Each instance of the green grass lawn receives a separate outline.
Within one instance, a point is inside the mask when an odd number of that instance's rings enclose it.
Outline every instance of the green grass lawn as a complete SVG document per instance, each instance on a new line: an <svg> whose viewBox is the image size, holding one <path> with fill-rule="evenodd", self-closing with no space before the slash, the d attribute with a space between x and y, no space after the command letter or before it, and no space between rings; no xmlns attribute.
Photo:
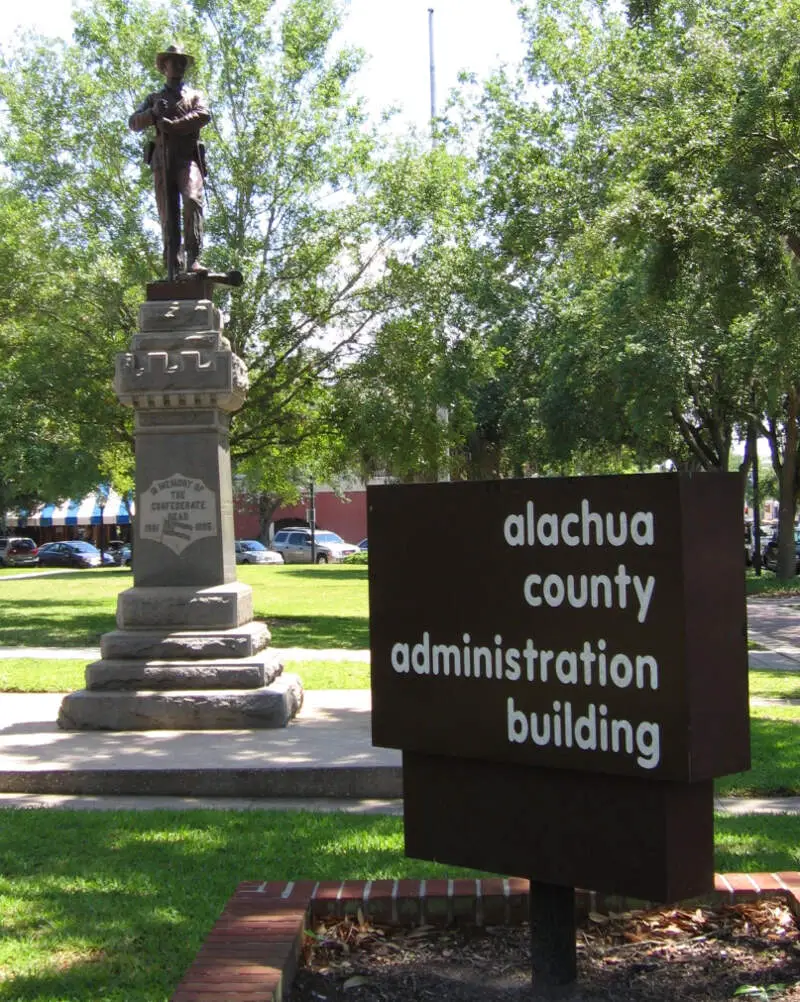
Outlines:
<svg viewBox="0 0 800 1002"><path fill-rule="evenodd" d="M768 704L770 705L759 705L751 706L750 714L752 719L767 719L800 723L800 704L794 705Z"/></svg>
<svg viewBox="0 0 800 1002"><path fill-rule="evenodd" d="M715 814L715 872L776 872L800 869L800 815L749 815L731 816Z"/></svg>
<svg viewBox="0 0 800 1002"><path fill-rule="evenodd" d="M449 876L464 874L456 868L405 859L402 854L402 829L400 818L330 814L267 812L88 812L25 810L3 812L0 827L0 999L4 1002L84 1002L101 999L116 1002L161 1002L168 998L238 882L248 879L322 879Z"/></svg>
<svg viewBox="0 0 800 1002"><path fill-rule="evenodd" d="M461 875L458 869L403 856L402 819L397 817L262 811L112 812L0 811L0 1002L163 1002L168 999L238 882L250 879L367 879ZM274 646L368 647L367 572L364 566L315 567L240 567L240 579L253 586L255 615L271 624ZM117 593L133 583L129 570L79 571L40 580L0 582L0 645L97 645L101 633L113 629ZM800 870L800 816L716 816L715 867L718 872ZM800 743L791 717L799 708L754 707L752 717L753 770L717 781L718 795L800 794ZM83 686L84 661L0 660L0 690L67 691ZM285 669L299 673L307 689L369 687L369 666L359 662L319 662L288 662ZM768 698L800 698L800 676L755 670L750 673L750 695ZM765 592L766 575L751 586Z"/></svg>
<svg viewBox="0 0 800 1002"><path fill-rule="evenodd" d="M800 699L800 673L784 672L754 669L749 672L749 693L751 697L790 699Z"/></svg>
<svg viewBox="0 0 800 1002"><path fill-rule="evenodd" d="M716 793L721 796L769 796L800 795L800 733L797 724L781 719L763 719L751 716L751 769L747 772L719 778L715 783Z"/></svg>
<svg viewBox="0 0 800 1002"><path fill-rule="evenodd" d="M465 875L467 871L403 857L402 819L396 817L252 811L108 812L4 810L0 827L0 999L4 1002L163 1002L171 994L237 884L242 880L367 879ZM783 817L716 817L716 871L774 871L800 868L800 819Z"/></svg>
<svg viewBox="0 0 800 1002"><path fill-rule="evenodd" d="M317 648L363 649L369 646L366 566L322 565L313 567L297 566L242 566L238 568L239 579L252 586L255 618L267 621L273 635L273 645L278 647L299 646ZM132 586L131 571L123 569L80 570L51 577L30 576L36 580L0 580L0 646L75 646L98 645L101 634L115 628L116 599L119 592Z"/></svg>
<svg viewBox="0 0 800 1002"><path fill-rule="evenodd" d="M275 647L293 647L363 649L369 647L367 580L367 565L275 566L238 566L238 579L253 586L254 616L269 623ZM2 581L4 569L0 569L0 646L96 646L102 633L114 629L117 593L133 584L129 569L80 570L42 578L34 567L25 572L30 579ZM747 594L800 594L800 576L786 585L767 572L758 579L749 571L746 580Z"/></svg>
<svg viewBox="0 0 800 1002"><path fill-rule="evenodd" d="M82 660L66 659L0 659L0 692L67 692L83 688L86 662ZM300 675L305 689L366 689L370 687L370 668L368 663L352 661L335 662L329 661L285 661L284 670Z"/></svg>
<svg viewBox="0 0 800 1002"><path fill-rule="evenodd" d="M761 576L757 577L752 569L748 568L746 574L746 592L748 596L765 594L770 595L776 595L796 594L800 593L800 576L795 577L786 582L780 582L772 571L762 571Z"/></svg>
<svg viewBox="0 0 800 1002"><path fill-rule="evenodd" d="M69 692L83 687L86 662L82 660L38 659L24 658L20 659L0 659L0 692Z"/></svg>
<svg viewBox="0 0 800 1002"><path fill-rule="evenodd" d="M37 566L12 567L0 566L0 578L6 576L22 574L34 576L48 572L51 569L47 567L41 567Z"/></svg>
<svg viewBox="0 0 800 1002"><path fill-rule="evenodd" d="M297 662L287 661L284 666L286 671L295 673L299 675L306 690L370 689L370 663L350 661L335 662L327 661L309 661Z"/></svg>

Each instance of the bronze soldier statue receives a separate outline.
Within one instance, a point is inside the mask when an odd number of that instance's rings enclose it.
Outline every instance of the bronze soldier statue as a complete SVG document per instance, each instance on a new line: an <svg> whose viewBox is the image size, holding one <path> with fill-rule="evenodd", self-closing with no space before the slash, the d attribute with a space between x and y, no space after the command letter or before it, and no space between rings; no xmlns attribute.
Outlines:
<svg viewBox="0 0 800 1002"><path fill-rule="evenodd" d="M173 280L179 272L204 272L199 260L203 237L203 201L206 170L204 145L200 140L200 131L211 119L202 94L184 84L183 78L194 58L173 44L156 56L156 67L167 79L162 90L150 94L129 118L129 127L136 132L152 126L156 128L156 140L148 145L146 157L154 172L155 191L164 247L164 257L168 279ZM183 209L183 248L181 248L180 202Z"/></svg>

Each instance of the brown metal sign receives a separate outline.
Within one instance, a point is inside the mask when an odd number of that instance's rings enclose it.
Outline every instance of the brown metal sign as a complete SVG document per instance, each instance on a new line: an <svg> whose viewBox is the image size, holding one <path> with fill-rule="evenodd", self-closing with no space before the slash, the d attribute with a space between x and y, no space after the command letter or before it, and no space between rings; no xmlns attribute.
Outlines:
<svg viewBox="0 0 800 1002"><path fill-rule="evenodd" d="M428 754L682 782L698 781L749 768L746 632L742 553L742 485L738 475L645 475L384 486L368 489L373 744Z"/></svg>

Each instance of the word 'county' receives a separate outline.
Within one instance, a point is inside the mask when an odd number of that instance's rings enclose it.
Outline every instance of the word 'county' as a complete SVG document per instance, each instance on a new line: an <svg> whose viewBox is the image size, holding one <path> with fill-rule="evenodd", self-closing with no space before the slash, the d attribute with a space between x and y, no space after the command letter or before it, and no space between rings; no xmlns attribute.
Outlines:
<svg viewBox="0 0 800 1002"><path fill-rule="evenodd" d="M655 577L651 575L644 579L635 574L629 574L625 564L619 564L616 573L613 577L606 574L569 574L564 578L555 572L543 577L539 574L529 574L525 579L523 587L524 598L530 606L537 607L545 604L554 609L565 603L572 608L582 608L586 606L593 608L614 608L615 602L619 609L627 609L634 596L638 604L637 617L639 623L645 622L655 589Z"/></svg>
<svg viewBox="0 0 800 1002"><path fill-rule="evenodd" d="M647 511L637 511L630 515L625 512L609 512L604 515L591 510L589 500L582 499L579 510L560 515L552 512L545 512L537 517L533 501L527 501L524 513L511 514L506 517L503 528L505 541L510 546L555 546L561 544L571 547L592 545L620 547L630 542L638 546L652 546L654 542L654 513Z"/></svg>

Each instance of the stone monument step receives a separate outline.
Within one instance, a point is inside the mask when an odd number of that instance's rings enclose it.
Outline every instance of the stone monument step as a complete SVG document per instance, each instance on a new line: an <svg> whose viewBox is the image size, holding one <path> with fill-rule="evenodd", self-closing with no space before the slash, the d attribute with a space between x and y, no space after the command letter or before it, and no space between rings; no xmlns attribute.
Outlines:
<svg viewBox="0 0 800 1002"><path fill-rule="evenodd" d="M209 661L184 660L180 661L118 659L100 660L89 665L86 670L86 689L94 691L137 690L218 690L255 689L271 684L283 669L276 655L266 652L249 658Z"/></svg>
<svg viewBox="0 0 800 1002"><path fill-rule="evenodd" d="M68 694L62 701L57 725L64 730L148 731L153 730L230 730L286 727L302 706L302 685L297 675L287 673L278 677L271 685L255 690L101 692L82 690Z"/></svg>
<svg viewBox="0 0 800 1002"><path fill-rule="evenodd" d="M138 586L122 591L118 596L116 622L120 629L228 629L238 627L250 622L253 617L252 588L248 585L237 581L226 584L203 587L173 586L144 587Z"/></svg>
<svg viewBox="0 0 800 1002"><path fill-rule="evenodd" d="M103 660L131 659L141 660L221 660L247 658L257 654L267 647L271 638L266 624L258 621L252 621L244 625L229 629L180 630L154 629L119 630L104 634L101 638L101 653Z"/></svg>

